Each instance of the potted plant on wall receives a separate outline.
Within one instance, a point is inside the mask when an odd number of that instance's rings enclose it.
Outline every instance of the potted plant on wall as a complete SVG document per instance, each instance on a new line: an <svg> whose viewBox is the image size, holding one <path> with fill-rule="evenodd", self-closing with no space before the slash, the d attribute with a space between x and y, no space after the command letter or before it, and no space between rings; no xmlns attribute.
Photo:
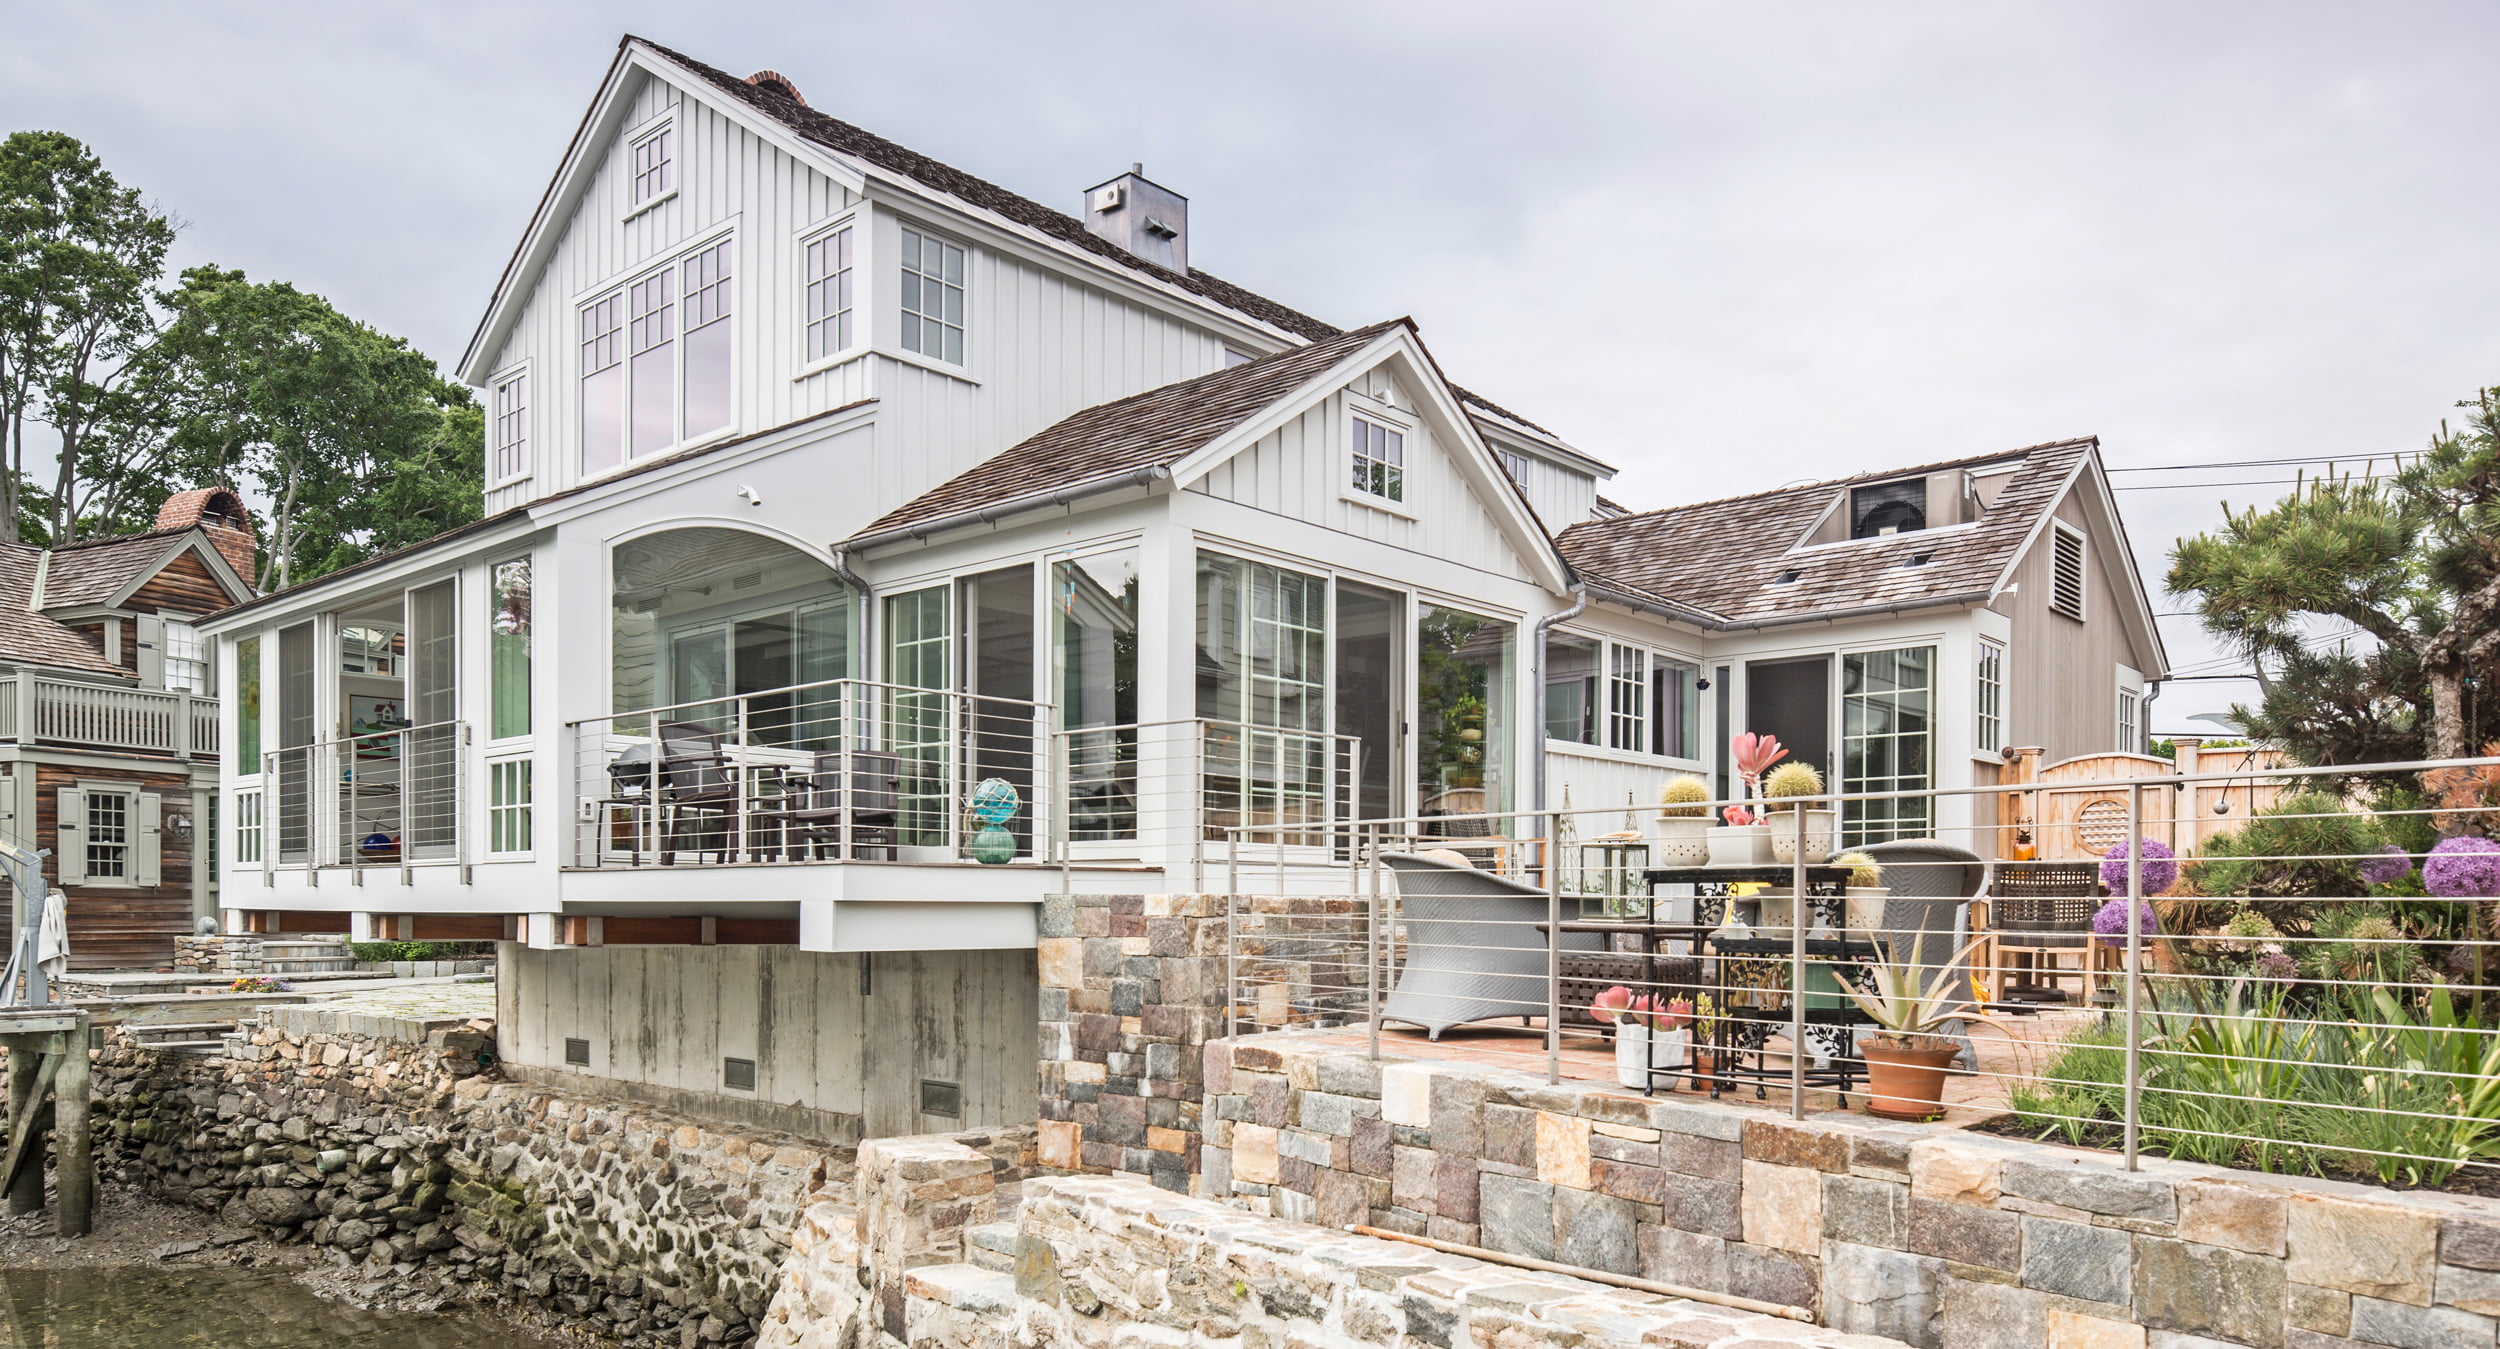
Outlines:
<svg viewBox="0 0 2500 1349"><path fill-rule="evenodd" d="M1707 785L1698 777L1683 774L1667 782L1661 792L1657 823L1659 863L1668 866L1695 866L1704 864L1709 856L1708 839L1713 827L1706 804L1710 794Z"/></svg>
<svg viewBox="0 0 2500 1349"><path fill-rule="evenodd" d="M1840 988L1874 1023L1877 1030L1859 1036L1858 1049L1868 1068L1868 1112L1881 1118L1924 1121L1941 1115L1944 1077L1960 1046L1938 1032L1954 1021L1997 1023L1974 1008L1962 964L1986 939L1971 941L1934 971L1887 961L1864 966L1864 987L1842 980Z"/></svg>
<svg viewBox="0 0 2500 1349"><path fill-rule="evenodd" d="M1819 864L1837 848L1837 811L1827 806L1806 808L1800 799L1821 796L1824 792L1823 776L1811 765L1798 760L1779 765L1764 777L1762 791L1767 807L1770 844L1775 862L1791 865L1798 860L1800 837L1799 820L1802 815L1805 861Z"/></svg>
<svg viewBox="0 0 2500 1349"><path fill-rule="evenodd" d="M1721 813L1726 822L1721 829L1713 830L1709 837L1710 863L1715 866L1766 866L1771 860L1770 831L1756 812L1740 806L1728 806ZM1744 796L1752 800L1760 797L1763 774L1788 753L1774 736L1743 732L1731 740L1731 759L1744 785Z"/></svg>
<svg viewBox="0 0 2500 1349"><path fill-rule="evenodd" d="M1652 1028L1647 1015L1651 1002L1648 997L1634 994L1628 987L1617 985L1603 990L1592 999L1590 1010L1593 1016L1611 1027L1616 1075L1619 1085L1638 1088L1647 1085L1651 1056Z"/></svg>

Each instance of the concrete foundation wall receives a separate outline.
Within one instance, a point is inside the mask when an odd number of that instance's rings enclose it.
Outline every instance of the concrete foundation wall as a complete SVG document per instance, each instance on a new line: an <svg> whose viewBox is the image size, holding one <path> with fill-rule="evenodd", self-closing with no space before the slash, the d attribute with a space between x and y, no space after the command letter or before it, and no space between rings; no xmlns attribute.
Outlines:
<svg viewBox="0 0 2500 1349"><path fill-rule="evenodd" d="M534 950L504 942L499 946L498 1023L506 1068L515 1078L615 1095L691 1115L778 1129L831 1142L1029 1123L1035 1112L1037 989L1034 953L1006 951L821 954L786 946L616 946ZM959 1116L922 1112L923 1081L960 1087ZM725 1085L724 1059L752 1060L756 1080L751 1091ZM588 1041L588 1064L566 1063L567 1039Z"/></svg>

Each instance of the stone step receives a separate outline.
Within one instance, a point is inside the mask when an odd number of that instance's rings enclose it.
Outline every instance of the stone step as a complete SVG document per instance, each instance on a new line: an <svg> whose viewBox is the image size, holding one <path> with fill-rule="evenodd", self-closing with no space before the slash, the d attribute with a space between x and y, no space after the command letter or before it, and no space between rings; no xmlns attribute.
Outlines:
<svg viewBox="0 0 2500 1349"><path fill-rule="evenodd" d="M343 953L336 956L312 956L264 959L262 972L267 975L282 976L310 973L349 972L357 970L358 963L352 956Z"/></svg>
<svg viewBox="0 0 2500 1349"><path fill-rule="evenodd" d="M343 938L321 937L298 940L263 940L260 948L264 956L286 957L344 955L348 953L348 944Z"/></svg>
<svg viewBox="0 0 2500 1349"><path fill-rule="evenodd" d="M128 1038L137 1043L159 1045L169 1042L194 1041L233 1033L237 1028L237 1023L231 1020L179 1023L169 1023L129 1027L126 1031Z"/></svg>
<svg viewBox="0 0 2500 1349"><path fill-rule="evenodd" d="M1015 1266L1018 1228L1015 1222L995 1222L965 1228L965 1262L983 1270L1012 1273Z"/></svg>
<svg viewBox="0 0 2500 1349"><path fill-rule="evenodd" d="M225 1055L229 1042L223 1038L160 1041L150 1044L148 1048L161 1053L173 1053L204 1057Z"/></svg>

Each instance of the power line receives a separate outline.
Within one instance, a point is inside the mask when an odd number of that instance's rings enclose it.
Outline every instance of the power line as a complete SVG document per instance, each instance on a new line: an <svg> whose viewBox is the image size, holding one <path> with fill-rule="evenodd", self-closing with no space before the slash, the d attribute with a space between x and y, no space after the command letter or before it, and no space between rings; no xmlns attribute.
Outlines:
<svg viewBox="0 0 2500 1349"><path fill-rule="evenodd" d="M2112 484L2112 491L2181 490L2243 486L2272 486L2293 485L2304 480L2298 479L2268 479L2264 480L2240 480L2206 483L2158 484Z"/></svg>
<svg viewBox="0 0 2500 1349"><path fill-rule="evenodd" d="M2350 454L2238 460L2172 465L2115 466L2105 469L2110 473L2128 473L2186 471L2208 469L2289 466L2316 463L2368 463L2382 456L2397 460L2419 451L2364 455Z"/></svg>

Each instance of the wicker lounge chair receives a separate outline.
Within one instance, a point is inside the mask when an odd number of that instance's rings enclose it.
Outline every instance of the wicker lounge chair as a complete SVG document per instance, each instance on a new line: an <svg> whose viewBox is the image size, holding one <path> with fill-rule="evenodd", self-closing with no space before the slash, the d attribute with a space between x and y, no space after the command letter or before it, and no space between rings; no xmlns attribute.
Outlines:
<svg viewBox="0 0 2500 1349"><path fill-rule="evenodd" d="M1381 1019L1423 1027L1434 1041L1451 1026L1504 1017L1541 1018L1547 1010L1547 936L1537 928L1549 918L1546 892L1482 871L1405 853L1383 853L1380 860L1396 873L1405 962L1383 1007ZM1565 950L1592 952L1603 949L1602 935L1565 932L1561 939Z"/></svg>

